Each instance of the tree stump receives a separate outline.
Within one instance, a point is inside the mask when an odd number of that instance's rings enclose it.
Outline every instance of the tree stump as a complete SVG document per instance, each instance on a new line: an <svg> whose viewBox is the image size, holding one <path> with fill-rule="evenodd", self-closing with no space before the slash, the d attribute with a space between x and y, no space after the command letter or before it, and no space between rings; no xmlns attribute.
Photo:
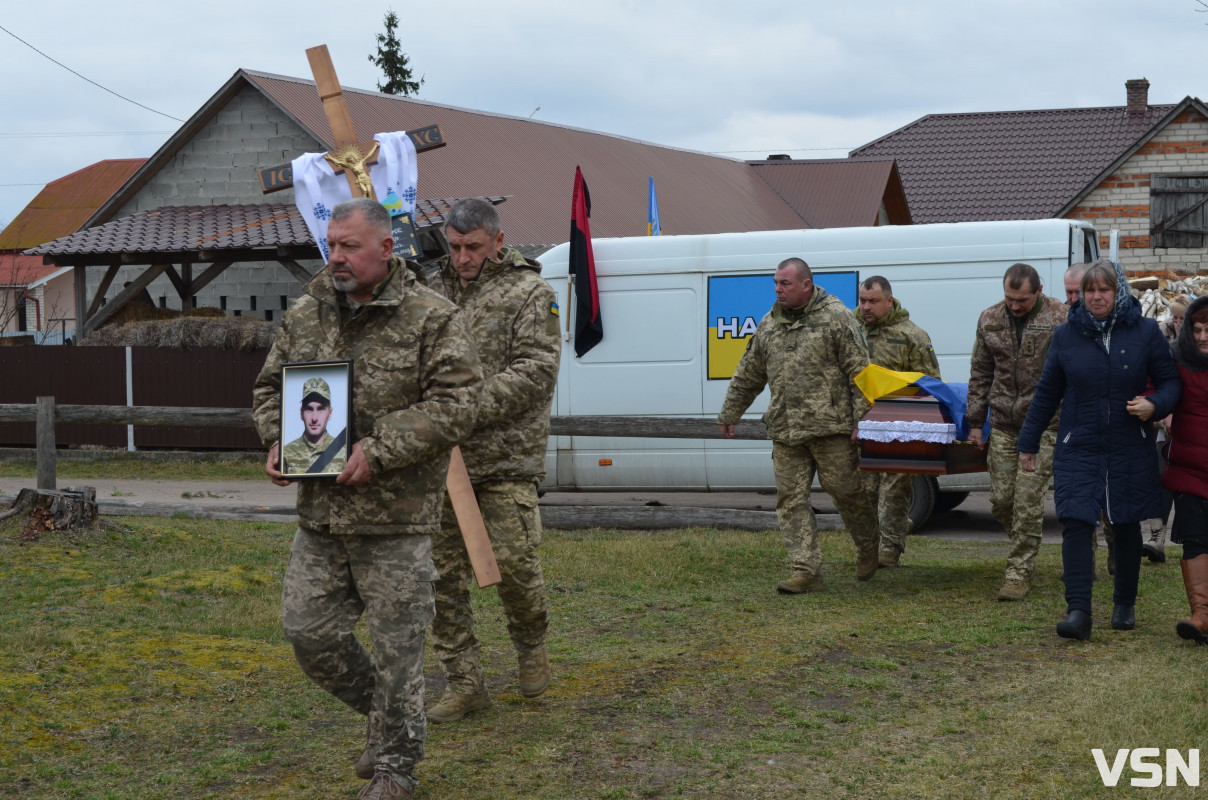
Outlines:
<svg viewBox="0 0 1208 800"><path fill-rule="evenodd" d="M0 514L0 521L11 518L25 512L29 512L29 520L22 534L17 537L20 541L36 542L44 531L71 530L90 527L97 521L98 512L94 487L71 487L60 490L22 489L10 509Z"/></svg>

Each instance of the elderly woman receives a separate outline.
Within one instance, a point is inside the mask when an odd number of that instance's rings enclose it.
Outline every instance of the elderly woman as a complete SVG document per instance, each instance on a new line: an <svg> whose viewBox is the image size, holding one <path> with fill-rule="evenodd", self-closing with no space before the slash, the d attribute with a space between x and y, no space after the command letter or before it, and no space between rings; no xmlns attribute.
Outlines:
<svg viewBox="0 0 1208 800"><path fill-rule="evenodd" d="M1081 300L1070 309L1067 323L1059 326L1053 335L1042 374L1018 441L1022 470L1034 470L1040 438L1060 404L1061 414L1053 465L1057 515L1063 525L1062 553L1068 616L1056 626L1059 637L1087 640L1092 628L1091 592L1093 568L1091 537L1102 512L1115 529L1115 565L1112 628L1125 631L1135 627L1135 605L1142 550L1140 523L1161 513L1160 482L1152 421L1168 415L1179 399L1181 386L1168 344L1155 321L1144 317L1118 266L1101 259L1088 268L1080 281ZM1152 381L1155 391L1146 397L1147 381Z"/></svg>
<svg viewBox="0 0 1208 800"><path fill-rule="evenodd" d="M1183 385L1183 394L1173 414L1169 463L1162 482L1174 495L1175 515L1171 538L1174 543L1183 543L1182 572L1192 616L1177 623L1176 630L1180 637L1208 644L1208 296L1203 296L1191 303L1175 344L1175 358Z"/></svg>

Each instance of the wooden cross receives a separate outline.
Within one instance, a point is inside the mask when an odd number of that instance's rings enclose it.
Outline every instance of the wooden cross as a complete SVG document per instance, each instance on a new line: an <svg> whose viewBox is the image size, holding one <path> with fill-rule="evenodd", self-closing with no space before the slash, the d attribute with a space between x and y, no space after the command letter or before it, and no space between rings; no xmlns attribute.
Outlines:
<svg viewBox="0 0 1208 800"><path fill-rule="evenodd" d="M369 145L358 142L355 129L326 46L320 45L306 51L335 141L337 149L325 155L334 168L341 163L354 197L375 197L368 175L368 167L376 153L377 141ZM460 449L454 446L451 455L446 486L478 585L484 587L501 583L501 577Z"/></svg>
<svg viewBox="0 0 1208 800"><path fill-rule="evenodd" d="M346 158L363 159L365 168L375 162L377 141L359 142L326 45L321 45L305 51L332 131L336 149L326 154L329 160ZM260 169L258 174L264 195L292 187L292 164L286 164ZM407 132L418 153L442 147L446 144L438 125L431 125ZM373 196L371 182L368 195L357 186L354 172L332 164L336 172L345 171L353 196Z"/></svg>

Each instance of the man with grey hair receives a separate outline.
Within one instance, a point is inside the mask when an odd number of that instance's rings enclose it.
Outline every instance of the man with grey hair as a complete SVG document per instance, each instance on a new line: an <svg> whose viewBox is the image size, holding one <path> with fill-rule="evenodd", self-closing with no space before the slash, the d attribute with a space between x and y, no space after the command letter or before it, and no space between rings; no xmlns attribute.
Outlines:
<svg viewBox="0 0 1208 800"><path fill-rule="evenodd" d="M507 621L508 632L518 656L520 694L532 698L544 693L551 679L547 648L548 604L538 550L542 535L537 488L544 476L550 410L562 347L554 292L540 275L540 264L505 245L498 212L492 204L479 198L457 201L447 215L443 230L450 249L429 285L459 306L483 364L484 377L475 429L460 447L503 579L497 589ZM431 637L447 681L446 694L427 714L431 722L451 722L490 706L471 602L469 558L451 505L446 499L440 532L434 540L434 559L441 578L436 584L436 611Z"/></svg>
<svg viewBox="0 0 1208 800"><path fill-rule="evenodd" d="M1088 263L1077 263L1070 266L1064 274L1064 287L1066 295L1066 306L1073 306L1080 298L1080 284L1082 276L1090 266Z"/></svg>
<svg viewBox="0 0 1208 800"><path fill-rule="evenodd" d="M451 448L472 431L481 380L479 360L456 307L419 284L394 254L389 215L377 201L361 198L336 205L328 229L329 263L310 280L282 321L282 329L253 388L253 418L262 440L270 447L264 471L276 485L289 486L280 469L281 367L286 363L353 359L352 413L348 433L353 444L344 469L332 480L302 480L297 491L298 526L284 580L282 610L284 632L303 671L319 686L368 718L366 747L354 771L370 781L359 797L380 800L409 800L416 785L414 767L424 756L423 654L426 631L434 612L432 538L437 533ZM364 613L374 654L361 645L354 631Z"/></svg>

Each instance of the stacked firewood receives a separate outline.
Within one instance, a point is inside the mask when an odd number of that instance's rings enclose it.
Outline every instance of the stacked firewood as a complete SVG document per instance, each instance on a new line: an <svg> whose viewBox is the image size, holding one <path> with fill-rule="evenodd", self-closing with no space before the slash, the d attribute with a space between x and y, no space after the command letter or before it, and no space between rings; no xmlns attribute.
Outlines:
<svg viewBox="0 0 1208 800"><path fill-rule="evenodd" d="M1185 295L1191 299L1208 293L1208 275L1196 275L1198 276L1174 277L1148 276L1129 280L1130 287L1140 300L1144 316L1155 319L1166 328L1171 322L1170 303L1176 296Z"/></svg>

